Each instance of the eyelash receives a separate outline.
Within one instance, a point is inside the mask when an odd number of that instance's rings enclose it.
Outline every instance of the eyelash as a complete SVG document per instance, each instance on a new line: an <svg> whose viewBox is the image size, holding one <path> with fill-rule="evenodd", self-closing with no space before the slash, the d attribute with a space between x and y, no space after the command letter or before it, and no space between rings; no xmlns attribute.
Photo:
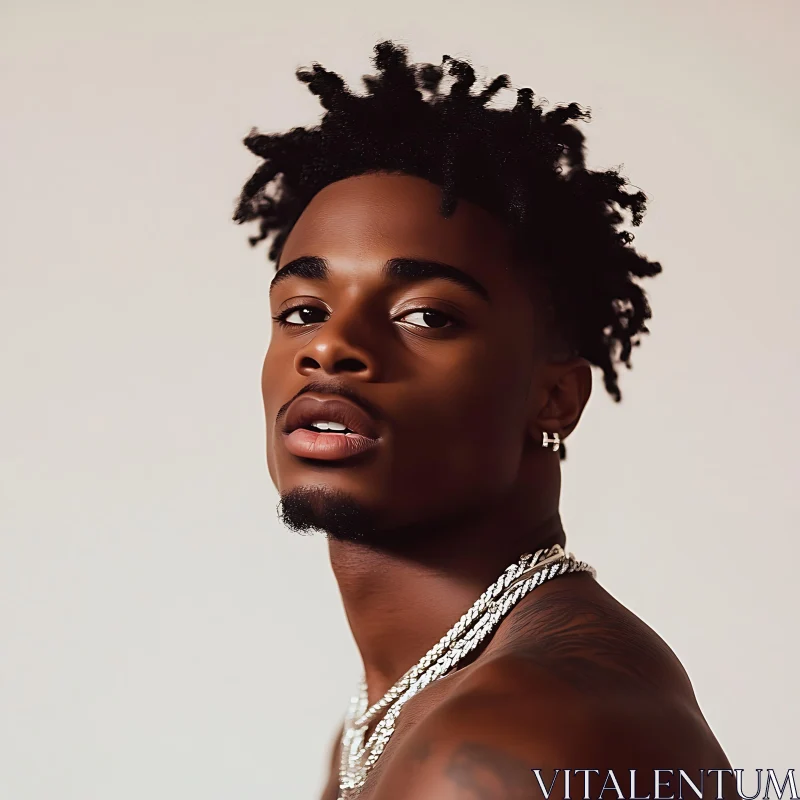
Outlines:
<svg viewBox="0 0 800 800"><path fill-rule="evenodd" d="M313 323L302 323L304 324L290 323L286 322L287 317L298 310L306 308L317 308L317 307L304 304L300 304L285 309L271 318L282 327L289 327L296 328L303 327L307 324L315 324Z"/></svg>
<svg viewBox="0 0 800 800"><path fill-rule="evenodd" d="M321 310L307 304L300 304L285 309L271 318L281 327L284 328L301 328L311 324L319 324L317 323L290 323L286 321L289 316L296 311L306 308ZM456 327L460 323L456 319L445 313L430 307L421 307L410 309L404 313L403 317L407 316L413 313L429 311L440 315L446 318L449 324L438 328L430 327L431 330L439 330ZM419 328L425 328L425 326L416 325L413 323L407 323Z"/></svg>

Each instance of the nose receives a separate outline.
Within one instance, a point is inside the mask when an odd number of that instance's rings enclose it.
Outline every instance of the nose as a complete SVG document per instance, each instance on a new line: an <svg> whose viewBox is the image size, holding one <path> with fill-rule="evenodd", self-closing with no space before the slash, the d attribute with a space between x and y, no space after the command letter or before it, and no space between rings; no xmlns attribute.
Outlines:
<svg viewBox="0 0 800 800"><path fill-rule="evenodd" d="M366 320L346 316L341 310L333 313L314 335L295 355L295 368L301 375L308 377L319 371L332 375L348 374L366 381L376 380L378 376L378 364L376 355L371 348L361 343L370 339L370 331L365 329Z"/></svg>

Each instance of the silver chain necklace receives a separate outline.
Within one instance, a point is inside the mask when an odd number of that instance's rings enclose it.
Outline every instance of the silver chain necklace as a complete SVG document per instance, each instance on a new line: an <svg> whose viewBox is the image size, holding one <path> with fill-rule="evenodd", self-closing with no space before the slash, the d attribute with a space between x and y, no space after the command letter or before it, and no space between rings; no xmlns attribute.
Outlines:
<svg viewBox="0 0 800 800"><path fill-rule="evenodd" d="M585 562L578 561L572 553L567 554L559 544L547 549L540 549L534 554L525 554L490 585L475 603L441 639L372 706L368 707L366 679L361 677L357 692L351 699L345 718L341 747L338 800L352 800L358 796L370 771L385 748L394 730L397 717L405 703L428 685L450 672L485 639L491 635L511 608L536 587L558 576L572 572L588 572L595 576L596 570ZM365 741L368 725L386 710L369 739Z"/></svg>

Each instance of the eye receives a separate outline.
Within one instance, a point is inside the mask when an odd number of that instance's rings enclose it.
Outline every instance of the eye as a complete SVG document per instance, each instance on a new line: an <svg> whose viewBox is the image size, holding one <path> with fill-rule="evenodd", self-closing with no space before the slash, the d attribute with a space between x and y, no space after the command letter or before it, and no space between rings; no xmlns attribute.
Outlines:
<svg viewBox="0 0 800 800"><path fill-rule="evenodd" d="M415 326L436 329L452 326L454 324L452 318L441 312L431 309L418 309L407 314L399 319Z"/></svg>
<svg viewBox="0 0 800 800"><path fill-rule="evenodd" d="M299 326L327 321L328 313L322 309L315 306L296 306L284 310L272 318L281 325L294 326Z"/></svg>

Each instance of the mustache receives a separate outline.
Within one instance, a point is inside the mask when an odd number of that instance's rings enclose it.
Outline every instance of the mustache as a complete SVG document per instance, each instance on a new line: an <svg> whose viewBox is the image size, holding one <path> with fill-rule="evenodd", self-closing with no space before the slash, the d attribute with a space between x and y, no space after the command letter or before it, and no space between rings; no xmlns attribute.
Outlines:
<svg viewBox="0 0 800 800"><path fill-rule="evenodd" d="M380 410L346 383L339 380L333 381L311 381L305 385L288 401L280 407L275 419L275 424L278 425L284 417L290 405L299 397L308 392L314 392L331 395L338 395L355 403L361 407L376 420L382 419Z"/></svg>

